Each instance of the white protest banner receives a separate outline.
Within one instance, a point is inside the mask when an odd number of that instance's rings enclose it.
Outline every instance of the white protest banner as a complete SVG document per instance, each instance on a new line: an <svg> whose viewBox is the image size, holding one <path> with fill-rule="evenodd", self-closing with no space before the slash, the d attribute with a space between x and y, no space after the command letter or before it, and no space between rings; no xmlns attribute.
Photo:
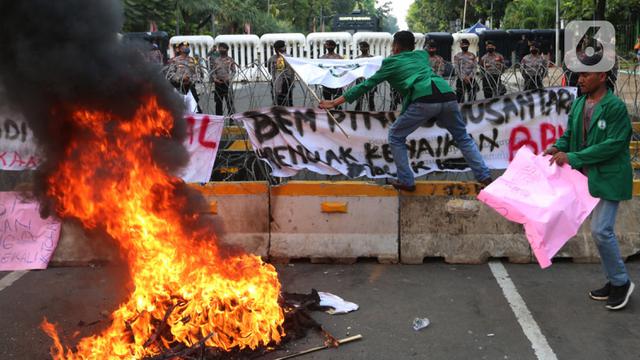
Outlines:
<svg viewBox="0 0 640 360"><path fill-rule="evenodd" d="M190 154L190 163L177 174L187 182L209 182L217 153L224 124L223 116L196 114L191 114L184 117L187 122L187 137L184 144ZM38 167L41 161L34 141L32 132L22 118L14 116L0 116L0 170L32 170Z"/></svg>
<svg viewBox="0 0 640 360"><path fill-rule="evenodd" d="M368 78L374 74L381 66L383 57L371 57L348 60L330 59L310 59L286 57L286 60L305 83L315 85L322 85L331 88L342 88L352 83L359 78Z"/></svg>
<svg viewBox="0 0 640 360"><path fill-rule="evenodd" d="M235 119L243 122L253 147L259 157L270 165L274 176L289 177L304 169L327 175L346 175L353 178L361 176L375 178L396 176L396 169L387 140L388 128L398 115L394 113L377 113L342 111L331 111L336 119L346 131L350 138L342 135L324 110L276 107L234 115ZM488 166L494 169L504 169L521 146L530 146L535 153L539 153L556 141L566 127L569 111L576 94L576 88L547 88L518 93L462 105L461 109L467 130L476 142ZM439 127L434 118L428 120L407 139L409 161L416 177L435 171L462 171L470 169L448 131Z"/></svg>
<svg viewBox="0 0 640 360"><path fill-rule="evenodd" d="M0 192L0 271L8 271L38 269L45 269L49 262L57 245L60 235L61 223L53 218L41 219L39 213L39 204L35 201L24 201L18 192Z"/></svg>
<svg viewBox="0 0 640 360"><path fill-rule="evenodd" d="M218 150L224 124L224 118L220 116L197 114L190 114L185 117L187 124L187 138L184 143L190 155L190 160L188 165L180 171L179 176L187 182L209 182Z"/></svg>
<svg viewBox="0 0 640 360"><path fill-rule="evenodd" d="M37 149L33 140L33 135L26 122L23 117L16 114L7 113L6 115L4 111L0 114L0 170L16 170L14 171L34 169L40 164L41 160L37 153Z"/></svg>

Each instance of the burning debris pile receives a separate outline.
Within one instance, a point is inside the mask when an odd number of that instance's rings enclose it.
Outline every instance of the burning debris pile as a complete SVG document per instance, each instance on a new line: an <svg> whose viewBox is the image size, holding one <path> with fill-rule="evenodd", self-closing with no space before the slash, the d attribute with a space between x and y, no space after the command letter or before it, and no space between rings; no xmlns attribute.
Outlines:
<svg viewBox="0 0 640 360"><path fill-rule="evenodd" d="M280 287L275 269L256 256L244 254L223 254L210 228L199 223L205 220L199 214L188 211L187 207L193 202L181 181L168 174L155 163L147 138L169 138L174 120L170 113L160 107L156 99L151 96L133 115L133 120L119 118L116 114L85 109L76 109L69 118L77 136L68 145L58 168L47 175L47 195L55 201L55 211L61 217L78 219L87 229L102 228L117 242L126 258L134 289L127 302L114 312L112 326L99 336L83 339L77 346L77 353L65 351L52 327L45 322L45 328L54 341L54 358L107 358L113 354L138 358L161 353L178 343L189 347L200 343L223 350L255 348L274 342L278 343L284 334L281 327L284 317L278 302Z"/></svg>
<svg viewBox="0 0 640 360"><path fill-rule="evenodd" d="M203 197L170 174L187 162L187 154L181 144L185 133L181 101L161 76L144 62L139 49L125 47L116 36L122 25L120 2L107 0L25 0L0 3L0 29L9 36L4 43L4 55L0 59L0 100L25 115L46 160L39 170L35 192L42 204L43 211L80 222L86 229L102 231L115 240L127 262L134 290L111 316L111 325L100 334L82 339L73 349L62 344L55 326L45 320L42 327L53 340L51 353L55 359L133 359L188 358L193 352L206 347L221 352L271 346L280 342L285 334L283 325L285 313L279 301L280 286L275 269L256 256L219 248L209 219L201 214L207 205Z"/></svg>

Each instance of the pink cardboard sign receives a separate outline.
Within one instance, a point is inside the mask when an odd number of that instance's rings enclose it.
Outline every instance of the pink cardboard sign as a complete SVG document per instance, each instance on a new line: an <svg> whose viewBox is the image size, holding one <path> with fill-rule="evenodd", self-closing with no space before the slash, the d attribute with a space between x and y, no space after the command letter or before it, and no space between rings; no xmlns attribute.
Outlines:
<svg viewBox="0 0 640 360"><path fill-rule="evenodd" d="M5 271L39 269L45 269L49 262L58 243L61 227L61 223L53 218L41 219L39 215L39 205L36 201L24 200L18 192L0 192L0 271Z"/></svg>

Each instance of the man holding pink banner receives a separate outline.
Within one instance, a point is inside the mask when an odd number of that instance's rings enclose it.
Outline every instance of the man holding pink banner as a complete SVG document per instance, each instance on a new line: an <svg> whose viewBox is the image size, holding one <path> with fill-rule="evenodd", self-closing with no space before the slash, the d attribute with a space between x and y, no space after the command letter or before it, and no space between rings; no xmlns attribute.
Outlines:
<svg viewBox="0 0 640 360"><path fill-rule="evenodd" d="M632 132L632 128L625 104L606 87L607 72L582 72L579 77L578 84L583 95L573 103L565 133L545 154L552 155L551 162L559 165L568 164L574 169L582 171L588 178L589 193L600 200L592 213L591 232L597 246L608 281L604 287L590 292L589 296L595 300L606 301L606 309L617 310L625 307L634 288L622 259L614 229L616 215L620 201L632 199L632 173L629 148Z"/></svg>

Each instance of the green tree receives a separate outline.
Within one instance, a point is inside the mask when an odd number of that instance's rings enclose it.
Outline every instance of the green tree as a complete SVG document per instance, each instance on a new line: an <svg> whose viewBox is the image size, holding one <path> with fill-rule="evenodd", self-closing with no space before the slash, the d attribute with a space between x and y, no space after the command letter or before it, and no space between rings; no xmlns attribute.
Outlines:
<svg viewBox="0 0 640 360"><path fill-rule="evenodd" d="M506 29L544 29L555 28L555 0L515 0L506 7L503 24Z"/></svg>
<svg viewBox="0 0 640 360"><path fill-rule="evenodd" d="M376 0L209 0L123 0L126 18L124 31L147 31L151 21L156 22L161 30L168 31L171 35L180 34L235 34L243 32L245 24L250 24L253 33L260 34L271 32L305 32L320 31L324 22L326 31L330 31L333 17L338 14L351 12L356 7L366 13L379 16L383 30L392 31L397 29L396 20L390 14L390 2L376 8Z"/></svg>
<svg viewBox="0 0 640 360"><path fill-rule="evenodd" d="M458 19L462 20L464 4L465 0L415 0L410 7L407 17L407 22L411 30L419 32L448 31L454 31L450 27L450 23ZM492 27L496 28L501 25L500 19L502 18L509 0L469 0L466 17L466 26L470 26L480 20L486 20L493 17L493 22Z"/></svg>

